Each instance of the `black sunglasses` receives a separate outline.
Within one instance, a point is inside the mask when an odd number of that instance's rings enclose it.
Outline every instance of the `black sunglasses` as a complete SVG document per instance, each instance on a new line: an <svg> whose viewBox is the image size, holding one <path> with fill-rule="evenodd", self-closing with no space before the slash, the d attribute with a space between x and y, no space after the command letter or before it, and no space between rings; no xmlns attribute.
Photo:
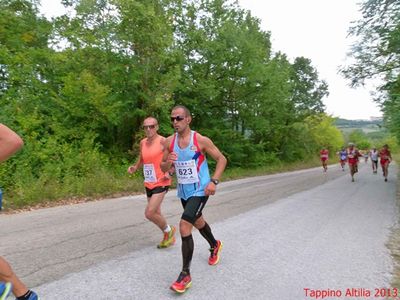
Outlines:
<svg viewBox="0 0 400 300"><path fill-rule="evenodd" d="M145 125L144 124L143 129L154 129L156 125Z"/></svg>
<svg viewBox="0 0 400 300"><path fill-rule="evenodd" d="M170 118L172 123L173 122L175 121L175 120L179 122L180 121L184 120L186 118L182 116L175 116L177 117L172 117Z"/></svg>

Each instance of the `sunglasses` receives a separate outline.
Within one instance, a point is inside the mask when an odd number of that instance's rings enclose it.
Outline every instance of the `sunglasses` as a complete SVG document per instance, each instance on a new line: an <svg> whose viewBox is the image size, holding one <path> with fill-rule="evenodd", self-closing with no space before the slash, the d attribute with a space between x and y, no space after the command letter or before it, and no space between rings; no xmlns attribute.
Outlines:
<svg viewBox="0 0 400 300"><path fill-rule="evenodd" d="M170 118L172 123L173 122L176 120L177 122L181 121L185 119L185 117L181 116L175 116L177 117L172 117Z"/></svg>
<svg viewBox="0 0 400 300"><path fill-rule="evenodd" d="M149 129L154 129L156 125L144 125L143 128L144 130Z"/></svg>

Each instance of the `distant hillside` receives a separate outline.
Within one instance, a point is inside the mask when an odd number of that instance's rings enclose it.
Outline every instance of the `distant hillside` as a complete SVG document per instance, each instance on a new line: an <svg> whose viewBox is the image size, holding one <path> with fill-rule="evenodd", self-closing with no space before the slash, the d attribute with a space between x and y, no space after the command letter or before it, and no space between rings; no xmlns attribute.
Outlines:
<svg viewBox="0 0 400 300"><path fill-rule="evenodd" d="M362 130L366 133L368 133L382 130L383 128L383 121L381 118L377 118L370 120L350 120L338 118L335 121L335 125L344 132L347 132L352 131L358 129Z"/></svg>
<svg viewBox="0 0 400 300"><path fill-rule="evenodd" d="M349 120L345 119L337 118L335 122L336 126L341 127L361 127L371 125L377 125L381 126L383 121L381 118L377 118L373 120Z"/></svg>

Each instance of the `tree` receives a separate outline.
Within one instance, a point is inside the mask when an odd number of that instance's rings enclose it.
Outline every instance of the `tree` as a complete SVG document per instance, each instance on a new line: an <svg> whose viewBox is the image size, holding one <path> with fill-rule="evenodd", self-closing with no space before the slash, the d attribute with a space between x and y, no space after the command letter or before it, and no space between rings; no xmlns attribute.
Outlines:
<svg viewBox="0 0 400 300"><path fill-rule="evenodd" d="M334 153L343 146L344 142L344 138L341 132L335 125L335 119L325 114L311 116L306 119L306 123L308 126L311 135L313 139L316 146L315 151L319 151L323 147L328 148L331 153Z"/></svg>
<svg viewBox="0 0 400 300"><path fill-rule="evenodd" d="M298 119L303 119L308 116L324 112L325 107L322 101L323 97L328 96L328 84L323 80L319 80L318 73L316 69L311 64L311 60L303 57L297 57L293 64L293 73L291 78L293 86L292 95L291 99L294 105L296 115Z"/></svg>
<svg viewBox="0 0 400 300"><path fill-rule="evenodd" d="M350 34L358 38L352 49L351 55L354 59L354 63L351 65L342 69L344 76L350 80L353 86L364 84L366 79L379 78L382 83L376 96L376 101L380 103L383 109L386 124L395 135L400 139L400 111L398 108L400 104L400 64L400 2L389 0L365 0L361 5L361 11L363 16L350 31Z"/></svg>
<svg viewBox="0 0 400 300"><path fill-rule="evenodd" d="M371 146L371 144L367 136L361 129L358 129L351 132L348 137L349 141L354 143L359 149L369 149Z"/></svg>

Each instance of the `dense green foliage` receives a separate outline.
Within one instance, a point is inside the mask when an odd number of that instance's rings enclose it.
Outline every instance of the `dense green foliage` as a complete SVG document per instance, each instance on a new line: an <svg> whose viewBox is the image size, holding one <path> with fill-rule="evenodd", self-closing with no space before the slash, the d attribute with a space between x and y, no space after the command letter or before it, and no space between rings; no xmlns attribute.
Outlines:
<svg viewBox="0 0 400 300"><path fill-rule="evenodd" d="M230 167L254 167L282 161L297 161L315 155L323 145L335 150L343 144L343 140L332 119L324 114L323 98L328 92L327 83L318 78L318 73L308 58L298 57L291 63L283 53L272 53L270 34L260 29L260 21L237 5L224 0L62 0L69 12L52 20L46 19L38 13L39 0L1 0L0 8L0 121L17 131L25 140L25 147L18 155L4 164L0 170L0 185L7 189L15 207L28 202L70 197L79 197L139 189L140 176L134 180L126 176L126 166L136 158L138 142L143 136L140 123L149 115L158 117L162 135L172 134L169 118L170 109L177 104L186 105L194 115L192 127L210 137L228 158Z"/></svg>
<svg viewBox="0 0 400 300"><path fill-rule="evenodd" d="M352 49L351 55L355 62L350 66L343 69L343 74L355 85L363 84L367 79L377 78L382 82L375 100L381 104L384 114L385 124L400 141L400 2L391 0L365 0L361 2L361 10L363 17L351 30L351 34L358 39Z"/></svg>

